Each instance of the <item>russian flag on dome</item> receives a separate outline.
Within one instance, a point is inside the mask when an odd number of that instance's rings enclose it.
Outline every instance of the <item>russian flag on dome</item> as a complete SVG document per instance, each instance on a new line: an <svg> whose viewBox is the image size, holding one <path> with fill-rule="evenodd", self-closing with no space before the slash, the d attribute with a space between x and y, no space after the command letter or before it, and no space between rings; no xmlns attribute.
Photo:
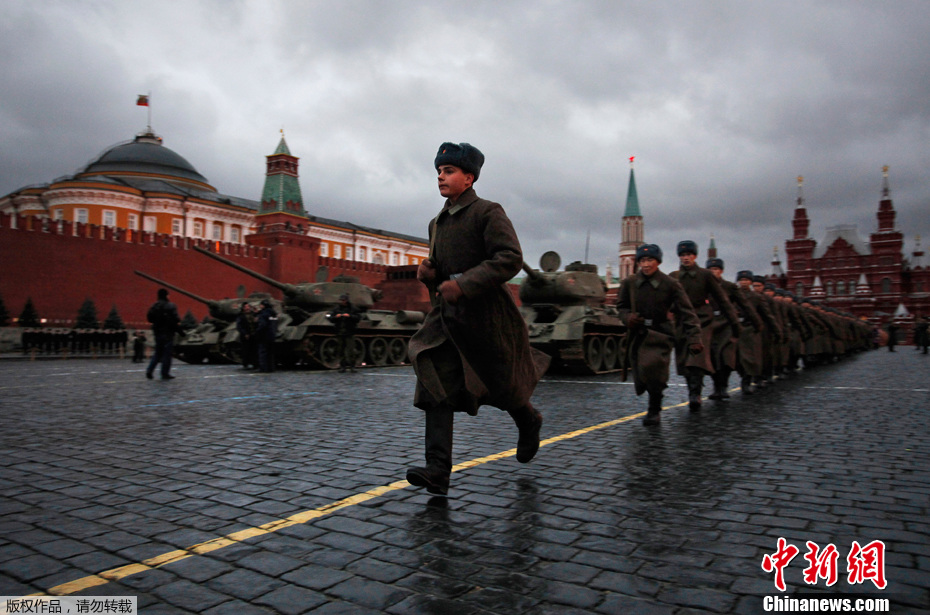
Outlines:
<svg viewBox="0 0 930 615"><path fill-rule="evenodd" d="M137 102L137 106L149 106L149 99L148 95L138 95Z"/></svg>

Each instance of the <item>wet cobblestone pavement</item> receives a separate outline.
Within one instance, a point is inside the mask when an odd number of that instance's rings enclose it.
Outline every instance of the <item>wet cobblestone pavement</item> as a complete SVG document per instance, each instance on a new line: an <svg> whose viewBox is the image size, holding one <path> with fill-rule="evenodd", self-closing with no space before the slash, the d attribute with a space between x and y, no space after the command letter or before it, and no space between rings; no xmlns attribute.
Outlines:
<svg viewBox="0 0 930 615"><path fill-rule="evenodd" d="M301 372L257 374L229 366L175 364L175 381L146 380L141 368L127 361L0 361L0 594L137 595L142 614L383 613L516 614L762 612L764 596L889 597L892 613L927 613L930 603L930 359L903 346L895 353L873 351L795 375L750 398L734 391L729 402L706 402L702 413L688 413L682 379L673 377L661 428L645 428L639 421L646 402L617 377L547 376L533 399L545 416L544 444L534 462L521 466L513 456L517 433L507 414L485 407L477 417L457 416L451 496L437 499L404 483L406 466L422 463L422 417L411 405L414 377L410 368L371 369L352 374ZM847 580L847 556L853 545L883 541L886 589ZM838 549L838 582L808 585L803 578L808 541ZM775 554L779 537L800 550L784 570L787 592L778 592L762 558Z"/></svg>

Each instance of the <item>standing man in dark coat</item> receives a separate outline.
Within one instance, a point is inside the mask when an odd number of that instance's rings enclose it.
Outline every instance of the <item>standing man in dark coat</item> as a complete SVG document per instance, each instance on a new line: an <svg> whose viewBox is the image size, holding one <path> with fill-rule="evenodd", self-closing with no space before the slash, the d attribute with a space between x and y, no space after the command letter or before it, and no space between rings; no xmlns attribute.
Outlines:
<svg viewBox="0 0 930 615"><path fill-rule="evenodd" d="M255 332L258 349L259 371L267 373L273 372L275 367L274 345L277 334L278 315L271 301L267 299L261 301L262 308L257 316L256 332Z"/></svg>
<svg viewBox="0 0 930 615"><path fill-rule="evenodd" d="M897 338L898 326L892 319L888 324L886 328L888 336L887 345L889 352L895 352L894 349L897 343Z"/></svg>
<svg viewBox="0 0 930 615"><path fill-rule="evenodd" d="M518 238L501 205L478 197L472 186L477 179L484 161L483 153L469 144L443 143L434 161L440 194L447 199L442 210L429 224L430 257L419 265L417 276L429 289L433 308L409 344L409 355L417 377L414 405L425 411L425 445L426 467L409 468L406 480L435 494L446 495L452 466L453 416L457 411L475 415L480 405L491 405L508 412L519 429L516 459L523 464L531 460L538 450L542 415L529 403L532 392L548 365L548 357L530 347L526 326L506 285L521 269L523 258Z"/></svg>
<svg viewBox="0 0 930 615"><path fill-rule="evenodd" d="M168 301L168 289L160 288L157 292L158 300L148 309L147 320L151 323L155 340L155 347L153 356L146 370L146 377L151 380L156 366L161 362L161 376L164 381L175 378L170 375L174 337L180 326L180 318L178 314L177 307L173 302Z"/></svg>
<svg viewBox="0 0 930 615"><path fill-rule="evenodd" d="M922 354L928 354L928 346L930 346L930 323L928 323L928 319L924 316L917 319L914 329L914 336L915 350L922 350Z"/></svg>
<svg viewBox="0 0 930 615"><path fill-rule="evenodd" d="M699 267L696 263L698 248L693 240L680 241L677 247L680 264L679 270L671 273L670 277L677 280L683 287L700 322L703 350L697 354L689 348L690 342L681 322L676 322L676 360L678 374L686 378L689 392L689 409L693 412L701 410L703 381L705 374L714 375L716 367L713 362L712 353L715 315L721 315L729 325L728 331L735 337L739 336L739 319L729 299L723 291L716 276L706 269Z"/></svg>
<svg viewBox="0 0 930 615"><path fill-rule="evenodd" d="M251 304L244 301L241 305L240 312L237 317L236 326L239 336L241 352L241 362L244 370L248 370L258 368L256 336L256 316L253 308Z"/></svg>
<svg viewBox="0 0 930 615"><path fill-rule="evenodd" d="M355 333L357 325L361 318L359 310L351 304L349 294L343 294L340 298L340 304L327 315L327 319L334 324L339 345L338 350L340 361L339 373L344 373L348 367L351 372L355 372L356 357L355 348Z"/></svg>
<svg viewBox="0 0 930 615"><path fill-rule="evenodd" d="M632 366L636 394L649 393L648 411L643 423L647 425L659 424L663 391L667 386L671 353L676 338L675 329L668 319L669 313L674 314L677 324L686 340L690 352L698 354L704 351L699 320L684 289L679 282L659 271L659 265L662 261L662 251L656 244L643 244L636 249L637 272L623 280L617 296L617 306L620 317L627 325L626 353Z"/></svg>

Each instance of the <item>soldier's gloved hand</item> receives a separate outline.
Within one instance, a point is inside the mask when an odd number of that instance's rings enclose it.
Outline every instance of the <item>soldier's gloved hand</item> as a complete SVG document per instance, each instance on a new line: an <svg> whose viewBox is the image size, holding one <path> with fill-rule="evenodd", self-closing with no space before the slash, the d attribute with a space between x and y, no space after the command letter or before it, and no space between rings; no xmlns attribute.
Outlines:
<svg viewBox="0 0 930 615"><path fill-rule="evenodd" d="M695 354L700 354L704 349L704 345L701 343L694 343L689 346L690 353Z"/></svg>
<svg viewBox="0 0 930 615"><path fill-rule="evenodd" d="M425 259L419 263L417 274L417 280L423 283L432 282L436 276L436 271L429 259Z"/></svg>
<svg viewBox="0 0 930 615"><path fill-rule="evenodd" d="M464 295L457 281L453 280L447 280L439 286L438 291L447 302L454 305Z"/></svg>
<svg viewBox="0 0 930 615"><path fill-rule="evenodd" d="M640 327L645 324L645 319L641 316L635 313L631 313L628 318L627 322L627 326L632 329Z"/></svg>

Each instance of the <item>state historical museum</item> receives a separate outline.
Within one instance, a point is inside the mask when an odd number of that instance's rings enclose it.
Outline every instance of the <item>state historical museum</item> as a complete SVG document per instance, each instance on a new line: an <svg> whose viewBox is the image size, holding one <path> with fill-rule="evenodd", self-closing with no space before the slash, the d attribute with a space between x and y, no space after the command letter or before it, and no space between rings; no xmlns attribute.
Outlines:
<svg viewBox="0 0 930 615"><path fill-rule="evenodd" d="M802 178L798 177L798 198L792 222L793 238L786 241L787 271L783 271L777 258L773 262L774 269L771 277L776 284L798 295L817 299L829 306L880 325L892 319L906 323L917 317L930 315L930 274L918 236L916 248L909 259L904 255L904 236L895 226L896 214L890 194L888 168L884 166L876 229L865 242L854 225L841 225L828 228L825 239L819 243L809 236L810 223L802 192Z"/></svg>

